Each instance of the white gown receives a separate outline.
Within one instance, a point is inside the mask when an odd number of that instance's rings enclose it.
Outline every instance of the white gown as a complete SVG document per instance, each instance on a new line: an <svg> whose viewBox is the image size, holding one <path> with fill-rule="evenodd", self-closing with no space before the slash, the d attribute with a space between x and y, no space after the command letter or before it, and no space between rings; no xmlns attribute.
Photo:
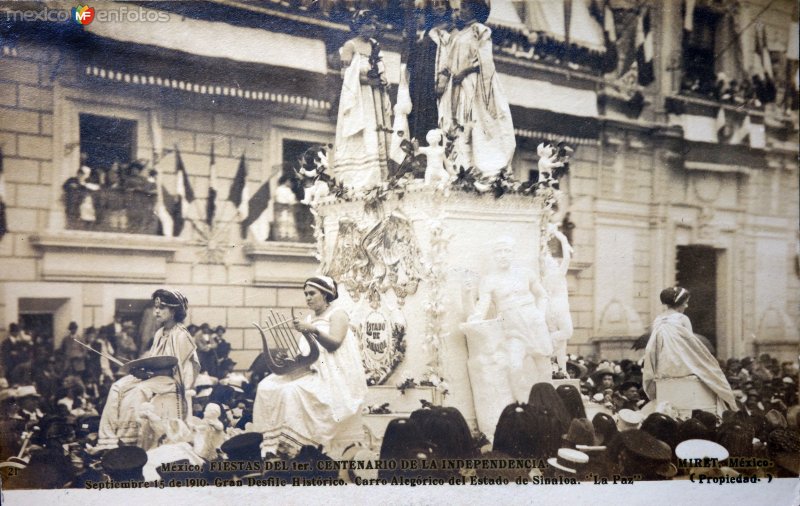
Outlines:
<svg viewBox="0 0 800 506"><path fill-rule="evenodd" d="M271 374L259 383L253 411L254 430L264 433L262 448L268 453L274 453L281 442L297 448L306 445L329 447L336 434L338 425L360 412L367 392L366 379L356 338L350 329L339 347L332 353L320 346L320 357L312 367L312 372L301 376ZM333 304L321 316L309 315L306 321L327 334L330 329L330 317L335 311L344 311Z"/></svg>

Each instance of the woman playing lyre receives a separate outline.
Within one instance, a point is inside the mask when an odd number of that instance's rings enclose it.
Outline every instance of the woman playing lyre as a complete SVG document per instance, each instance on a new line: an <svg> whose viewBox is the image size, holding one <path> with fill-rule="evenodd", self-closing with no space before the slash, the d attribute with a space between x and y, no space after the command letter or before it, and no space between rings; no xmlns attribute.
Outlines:
<svg viewBox="0 0 800 506"><path fill-rule="evenodd" d="M304 445L321 445L329 447L341 423L360 412L367 391L365 375L357 342L349 326L349 315L335 303L338 296L337 285L331 278L324 276L311 277L305 282L304 291L307 305L312 311L303 322L298 319L293 320L294 329L319 345L319 358L307 372L281 375L274 374L267 377L259 383L253 411L253 421L256 430L263 432L264 436L262 447L268 453L275 453L280 446L297 449Z"/></svg>

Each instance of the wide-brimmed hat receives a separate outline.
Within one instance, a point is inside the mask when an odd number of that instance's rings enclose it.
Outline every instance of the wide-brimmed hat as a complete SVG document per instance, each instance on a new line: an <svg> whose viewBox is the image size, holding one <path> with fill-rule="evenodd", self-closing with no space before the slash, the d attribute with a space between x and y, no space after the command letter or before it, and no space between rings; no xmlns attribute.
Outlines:
<svg viewBox="0 0 800 506"><path fill-rule="evenodd" d="M651 462L658 467L656 474L665 477L673 477L677 472L676 467L671 463L672 455L672 450L667 443L659 440L647 432L637 429L622 431L618 437L624 450L640 461Z"/></svg>
<svg viewBox="0 0 800 506"><path fill-rule="evenodd" d="M718 463L725 460L729 457L729 453L727 449L718 443L709 440L697 439L691 439L682 442L675 447L675 454L678 458L683 460L706 459L715 459Z"/></svg>
<svg viewBox="0 0 800 506"><path fill-rule="evenodd" d="M557 453L557 457L552 457L547 460L548 465L561 471L576 475L585 468L589 461L589 456L584 452L568 448L560 448Z"/></svg>
<svg viewBox="0 0 800 506"><path fill-rule="evenodd" d="M260 446L263 440L263 434L255 432L247 432L242 434L237 435L226 441L221 446L221 450L225 453L229 460L246 461L250 461L261 460L261 451Z"/></svg>
<svg viewBox="0 0 800 506"><path fill-rule="evenodd" d="M378 478L378 472L377 467L374 462L379 458L377 454L360 444L351 444L343 453L339 461L348 462L354 462L353 469L348 465L341 466L338 474L340 479L350 483L355 483L357 478L364 480L367 479L374 479ZM364 468L368 462L373 462L373 469L359 469L364 462Z"/></svg>
<svg viewBox="0 0 800 506"><path fill-rule="evenodd" d="M587 375L588 369L585 365L575 361L569 360L566 365L566 369L568 372L573 371L575 372L575 378L579 379L583 379Z"/></svg>
<svg viewBox="0 0 800 506"><path fill-rule="evenodd" d="M593 425L587 418L576 418L571 421L567 433L562 436L563 440L574 445L593 446L597 445L597 439Z"/></svg>
<svg viewBox="0 0 800 506"><path fill-rule="evenodd" d="M142 448L134 446L120 446L120 447L109 450L102 456L102 467L106 474L113 480L123 481L132 480L143 480L142 469L147 462L147 453Z"/></svg>
<svg viewBox="0 0 800 506"><path fill-rule="evenodd" d="M619 431L627 431L633 429L638 429L643 420L641 413L628 409L621 409L617 414L617 427Z"/></svg>
<svg viewBox="0 0 800 506"><path fill-rule="evenodd" d="M140 369L144 369L150 371L162 371L177 366L178 362L177 358L173 356L154 356L150 357L145 357L130 361L121 367L120 370L123 374L128 374L131 370Z"/></svg>

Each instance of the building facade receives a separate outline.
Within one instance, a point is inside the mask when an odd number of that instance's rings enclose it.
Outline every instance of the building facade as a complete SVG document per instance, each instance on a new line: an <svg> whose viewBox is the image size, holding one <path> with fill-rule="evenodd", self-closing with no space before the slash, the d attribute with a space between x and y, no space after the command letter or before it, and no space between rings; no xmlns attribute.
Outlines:
<svg viewBox="0 0 800 506"><path fill-rule="evenodd" d="M185 292L190 302L189 322L225 326L238 368L245 369L262 348L250 322L264 321L267 310L304 307L300 283L318 267L308 211L301 204L276 201L282 175L291 175L306 148L333 142L340 81L337 50L349 36L343 5L309 7L301 3L207 1L198 3L102 4L91 24L23 17L35 4L5 6L8 19L0 44L0 122L7 232L0 242L0 328L13 322L54 335L56 347L71 320L83 327L107 325L118 315L138 321L153 289L166 284ZM790 36L797 14L791 1L720 2L698 1L690 17L681 2L608 2L617 35L618 58L600 71L609 48L601 21L591 15L591 2L571 2L573 31L549 20L541 12L564 3L529 0L520 3L493 2L495 62L512 109L518 143L513 169L520 180L535 176L537 143L562 137L575 148L569 175L561 182L566 197L561 213L575 249L569 280L575 334L569 345L575 353L613 358L640 358L630 347L660 310L658 292L677 283L693 291L690 313L696 331L711 339L721 359L765 352L796 359L800 310L796 82L780 81L797 69ZM763 26L778 96L765 103L717 91L709 78L748 76L755 64L756 28ZM239 229L243 213L227 197L243 165L250 197L267 184L270 194L259 232ZM186 222L180 234L167 234L157 218L162 204L179 194L178 155L195 198L181 209ZM383 44L390 81L397 86L404 44L397 26L386 33ZM630 69L641 36L653 45L640 68ZM216 207L211 215L207 203L216 191Z"/></svg>

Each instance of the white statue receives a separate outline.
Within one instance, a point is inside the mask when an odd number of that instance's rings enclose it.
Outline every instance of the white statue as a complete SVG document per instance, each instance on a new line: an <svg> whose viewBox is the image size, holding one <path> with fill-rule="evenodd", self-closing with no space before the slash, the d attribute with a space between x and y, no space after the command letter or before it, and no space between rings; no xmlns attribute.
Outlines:
<svg viewBox="0 0 800 506"><path fill-rule="evenodd" d="M537 165L539 172L539 181L549 186L551 185L555 178L554 179L553 173L556 169L564 166L564 162L560 160L559 161L558 150L552 143L540 143L537 147L537 153L540 158Z"/></svg>
<svg viewBox="0 0 800 506"><path fill-rule="evenodd" d="M221 409L219 405L214 403L208 403L204 410L203 419L197 422L194 426L194 436L193 441L195 453L207 460L213 460L217 455L216 451L222 444L226 438L223 424L219 418L221 414Z"/></svg>
<svg viewBox="0 0 800 506"><path fill-rule="evenodd" d="M426 140L429 146L418 148L418 152L425 155L427 159L424 181L425 185L431 185L446 184L449 180L451 175L447 170L445 166L445 149L443 143L443 132L439 129L432 129L426 135Z"/></svg>
<svg viewBox="0 0 800 506"><path fill-rule="evenodd" d="M514 242L510 237L501 237L494 244L495 270L480 280L479 299L474 312L469 318L469 322L476 322L485 318L490 305L494 304L498 319L502 325L502 336L505 352L506 368L514 399L520 402L527 402L530 390L533 384L552 380L552 372L550 360L553 349L545 318L547 295L535 272L528 268L512 267L511 260Z"/></svg>
<svg viewBox="0 0 800 506"><path fill-rule="evenodd" d="M546 319L553 345L555 357L560 371L566 372L567 356L566 346L574 331L569 305L568 294L567 275L573 251L565 235L559 231L555 225L551 224L548 227L548 237L555 237L560 243L563 256L561 263L556 261L547 247L544 259L543 284L548 296L548 302L546 314Z"/></svg>

